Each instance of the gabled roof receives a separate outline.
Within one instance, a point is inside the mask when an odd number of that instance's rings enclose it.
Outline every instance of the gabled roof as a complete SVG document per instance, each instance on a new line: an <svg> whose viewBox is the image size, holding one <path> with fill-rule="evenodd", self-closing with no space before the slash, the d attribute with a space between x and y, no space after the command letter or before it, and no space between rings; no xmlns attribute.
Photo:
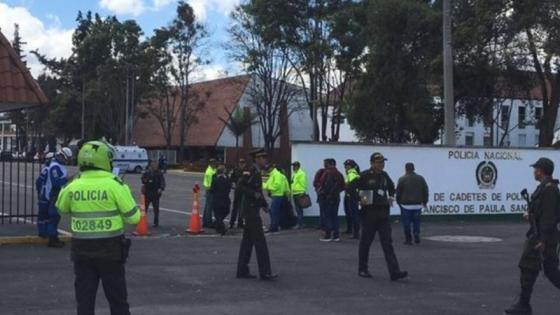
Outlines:
<svg viewBox="0 0 560 315"><path fill-rule="evenodd" d="M48 104L48 100L38 85L9 42L4 35L0 31L0 112L29 107L44 105Z"/></svg>
<svg viewBox="0 0 560 315"><path fill-rule="evenodd" d="M216 145L226 125L219 118L227 118L226 110L233 111L237 106L251 78L251 75L244 75L197 83L191 86L191 95L196 95L192 102L203 102L203 107L196 115L197 123L193 124L187 131L186 146L205 146L212 147ZM150 114L143 118L138 119L135 125L133 133L133 140L137 145L147 147L165 147L166 144L162 129L157 119ZM180 118L178 114L172 138L172 146L179 146L180 138ZM179 102L179 97L173 106L178 110ZM152 100L152 106L158 106L157 101Z"/></svg>

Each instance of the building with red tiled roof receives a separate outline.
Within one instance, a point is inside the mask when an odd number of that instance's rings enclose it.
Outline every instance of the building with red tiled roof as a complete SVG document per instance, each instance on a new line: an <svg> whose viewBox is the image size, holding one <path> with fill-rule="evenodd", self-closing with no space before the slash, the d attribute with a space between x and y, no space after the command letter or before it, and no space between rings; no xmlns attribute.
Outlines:
<svg viewBox="0 0 560 315"><path fill-rule="evenodd" d="M6 37L0 31L0 150L11 150L15 141L15 127L7 117L1 113L15 110L47 105L48 101L44 94Z"/></svg>
<svg viewBox="0 0 560 315"><path fill-rule="evenodd" d="M3 112L48 104L48 100L22 61L5 36L0 31L0 112Z"/></svg>
<svg viewBox="0 0 560 315"><path fill-rule="evenodd" d="M248 132L239 139L241 153L235 150L236 140L220 118L224 119L228 117L227 112L231 112L238 108L255 113L255 110L251 104L250 90L254 87L254 79L249 75L241 75L193 84L191 88L191 104L202 103L202 109L196 113L196 122L188 128L186 133L187 159L193 161L210 157L216 157L224 159L229 163L233 163L236 158L243 155L252 148L264 146L264 137L259 123L255 124ZM311 140L313 131L311 118L302 98L294 98L288 106L279 113L282 124L280 138L276 141L277 160L289 161L290 155L290 141L297 140ZM144 114L135 122L133 133L133 140L136 144L153 152L166 149L166 143L161 123L153 114L147 113L146 106L158 106L157 100L150 100L151 105L142 105ZM180 116L176 115L173 130L171 148L174 152L178 152L180 141ZM178 96L173 104L173 108L178 110L180 100Z"/></svg>

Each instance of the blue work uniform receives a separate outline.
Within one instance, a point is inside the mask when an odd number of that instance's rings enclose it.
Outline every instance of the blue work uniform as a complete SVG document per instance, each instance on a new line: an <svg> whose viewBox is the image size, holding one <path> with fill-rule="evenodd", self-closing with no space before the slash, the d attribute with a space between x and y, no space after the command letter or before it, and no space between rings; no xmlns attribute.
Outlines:
<svg viewBox="0 0 560 315"><path fill-rule="evenodd" d="M60 190L67 184L68 180L66 167L58 162L57 160L52 160L47 169L47 175L44 190L44 198L48 201L46 228L47 236L52 237L56 237L58 234L57 228L60 220L60 216L55 206Z"/></svg>

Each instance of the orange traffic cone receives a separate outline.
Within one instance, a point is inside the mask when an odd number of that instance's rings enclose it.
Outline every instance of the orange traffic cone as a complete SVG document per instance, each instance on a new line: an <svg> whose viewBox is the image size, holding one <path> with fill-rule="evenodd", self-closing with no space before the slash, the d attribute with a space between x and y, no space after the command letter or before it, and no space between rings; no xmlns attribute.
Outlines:
<svg viewBox="0 0 560 315"><path fill-rule="evenodd" d="M135 232L134 230L133 235L138 236L145 236L149 235L147 218L145 204L145 195L141 193L140 198L140 204L141 218L137 226Z"/></svg>
<svg viewBox="0 0 560 315"><path fill-rule="evenodd" d="M186 231L190 234L199 234L203 232L203 230L201 224L200 212L199 201L199 192L195 189L192 208L189 225Z"/></svg>

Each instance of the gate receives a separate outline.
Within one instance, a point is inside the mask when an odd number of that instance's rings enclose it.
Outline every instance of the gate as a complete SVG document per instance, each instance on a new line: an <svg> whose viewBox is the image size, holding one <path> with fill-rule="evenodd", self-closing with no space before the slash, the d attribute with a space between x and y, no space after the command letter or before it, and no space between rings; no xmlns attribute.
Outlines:
<svg viewBox="0 0 560 315"><path fill-rule="evenodd" d="M0 224L14 224L35 223L38 211L37 200L37 194L35 190L35 180L40 173L41 167L40 163L32 161L26 161L22 158L11 155L11 153L4 151L0 157L1 161L0 178Z"/></svg>

